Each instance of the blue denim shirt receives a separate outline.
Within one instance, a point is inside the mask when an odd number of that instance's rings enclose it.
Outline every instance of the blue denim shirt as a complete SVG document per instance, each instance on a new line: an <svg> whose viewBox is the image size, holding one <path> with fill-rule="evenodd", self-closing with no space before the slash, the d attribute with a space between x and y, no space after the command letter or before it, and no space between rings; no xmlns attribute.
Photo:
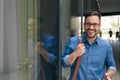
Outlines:
<svg viewBox="0 0 120 80"><path fill-rule="evenodd" d="M56 73L57 75L56 71L57 59L57 40L54 36L48 35L50 36L45 36L45 40L44 38L43 41L44 45L43 48L48 51L49 55L48 53L49 62L48 62L45 60L38 54L37 59L38 60L37 63L37 69L38 67L37 74L39 79L37 80L43 80L43 75L42 75L43 73L46 79L47 80L56 80ZM41 60L41 65L40 63ZM44 70L44 74L43 72Z"/></svg>
<svg viewBox="0 0 120 80"><path fill-rule="evenodd" d="M112 47L111 46L107 41L103 40L98 37L96 39L93 44L90 45L87 39L86 38L85 34L83 34L82 37L82 41L85 45L86 49L85 53L82 56L82 58L80 66L78 73L77 78L76 80L103 80L105 71L106 70L112 69L112 70L116 71L116 67L113 55ZM70 38L66 45L66 47L63 54L62 55L62 66L65 67L71 67L71 69L70 80L71 80L73 75L76 64L76 60L71 66L68 62L69 55L74 51L75 51L76 48L79 43L79 37L77 36Z"/></svg>

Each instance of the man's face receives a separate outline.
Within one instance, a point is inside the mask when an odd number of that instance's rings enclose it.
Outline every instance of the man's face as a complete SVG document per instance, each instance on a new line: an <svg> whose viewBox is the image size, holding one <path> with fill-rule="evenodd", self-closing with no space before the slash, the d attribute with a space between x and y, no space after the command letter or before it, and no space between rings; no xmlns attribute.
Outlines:
<svg viewBox="0 0 120 80"><path fill-rule="evenodd" d="M28 20L28 31L33 31L33 29L37 27L37 21L35 19L31 18L29 19Z"/></svg>
<svg viewBox="0 0 120 80"><path fill-rule="evenodd" d="M90 16L88 17L87 17L85 22L84 25L85 32L88 38L95 38L99 32L100 28L100 24L101 26L100 21L98 16Z"/></svg>

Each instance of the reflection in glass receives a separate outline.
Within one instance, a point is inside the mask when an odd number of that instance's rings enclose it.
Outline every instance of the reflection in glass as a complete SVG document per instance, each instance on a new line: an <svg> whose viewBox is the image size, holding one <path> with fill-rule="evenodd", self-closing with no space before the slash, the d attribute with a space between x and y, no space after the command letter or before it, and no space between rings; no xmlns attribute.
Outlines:
<svg viewBox="0 0 120 80"><path fill-rule="evenodd" d="M43 26L44 22L45 21L41 21L41 26L39 26L43 28L40 28L40 33L38 35L38 41L36 46L37 48L37 54L38 52L37 57L38 66L37 64L38 70L38 74L37 72L38 76L38 80L57 80L56 69L57 59L56 55L57 57L57 40L55 36L51 35L46 32L45 31L44 24ZM40 20L42 20L41 18Z"/></svg>
<svg viewBox="0 0 120 80"><path fill-rule="evenodd" d="M37 71L36 72L37 64L36 63L37 59L35 46L36 46L37 32L36 28L37 30L37 19L30 17L32 18L28 18L28 29L27 30L28 34L27 32L28 37L27 35L28 39L28 58L27 59L28 63L29 73L28 72L29 76L29 79L34 80L32 79L36 79ZM36 76L31 76L34 75Z"/></svg>

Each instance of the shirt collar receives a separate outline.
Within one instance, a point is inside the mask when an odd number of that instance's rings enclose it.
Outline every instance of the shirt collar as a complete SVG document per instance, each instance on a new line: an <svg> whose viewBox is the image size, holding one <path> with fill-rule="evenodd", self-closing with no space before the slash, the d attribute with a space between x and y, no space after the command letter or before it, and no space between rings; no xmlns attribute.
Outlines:
<svg viewBox="0 0 120 80"><path fill-rule="evenodd" d="M88 42L85 32L84 34L83 32L82 37L82 41L83 43ZM100 44L99 37L97 35L96 39L93 44L94 44L97 43L95 44Z"/></svg>

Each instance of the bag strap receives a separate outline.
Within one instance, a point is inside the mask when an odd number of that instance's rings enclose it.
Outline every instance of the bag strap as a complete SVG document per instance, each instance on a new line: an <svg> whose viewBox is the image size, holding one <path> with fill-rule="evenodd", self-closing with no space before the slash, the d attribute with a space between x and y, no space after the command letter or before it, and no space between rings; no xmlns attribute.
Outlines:
<svg viewBox="0 0 120 80"><path fill-rule="evenodd" d="M77 59L77 61L76 65L72 79L72 80L76 80L76 78L78 73L79 67L80 69L80 64L82 57L83 56L79 56ZM80 43L82 43L82 39L83 38L79 37Z"/></svg>

